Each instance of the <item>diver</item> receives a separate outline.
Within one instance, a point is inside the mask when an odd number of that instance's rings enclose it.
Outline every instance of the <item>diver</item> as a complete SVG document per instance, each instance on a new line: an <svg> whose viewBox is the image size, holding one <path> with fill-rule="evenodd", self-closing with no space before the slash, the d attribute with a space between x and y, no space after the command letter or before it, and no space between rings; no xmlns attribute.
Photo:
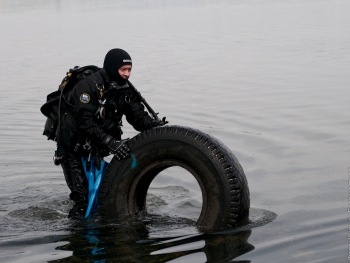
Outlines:
<svg viewBox="0 0 350 263"><path fill-rule="evenodd" d="M82 156L94 156L97 161L110 154L121 160L128 157L131 151L127 145L125 140L121 140L122 130L122 117L125 116L127 121L132 125L134 129L141 132L154 127L164 125L168 123L164 117L162 120L153 118L149 115L142 103L141 98L128 80L130 76L132 68L132 61L130 56L125 50L115 48L109 51L105 57L103 67L96 72L85 72L85 77L78 81L70 93L66 102L72 106L71 114L65 114L61 120L60 136L57 140L57 158L62 167L66 182L71 192L70 197L74 204L69 213L68 217L74 219L80 219L84 218L88 200L88 182L84 172L82 161Z"/></svg>

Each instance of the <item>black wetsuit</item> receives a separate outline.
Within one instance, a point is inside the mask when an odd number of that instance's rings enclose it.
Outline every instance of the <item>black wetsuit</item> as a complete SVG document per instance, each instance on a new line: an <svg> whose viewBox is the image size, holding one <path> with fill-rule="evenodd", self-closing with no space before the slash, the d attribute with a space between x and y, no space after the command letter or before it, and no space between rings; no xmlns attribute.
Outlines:
<svg viewBox="0 0 350 263"><path fill-rule="evenodd" d="M138 131L143 131L159 125L159 121L153 120L145 110L140 98L130 86L128 81L119 86L116 81L111 81L103 68L99 71L88 75L77 83L73 90L68 97L68 101L73 107L72 115L76 126L74 130L74 134L70 133L68 138L63 134L58 142L58 150L64 153L65 157L62 166L67 184L71 191L70 197L75 203L70 212L69 217L82 217L87 207L88 190L88 183L82 166L81 157L90 153L98 154L102 157L108 154L108 149L105 143L106 139L111 136L117 140L121 139L122 132L121 128L122 116L125 115L128 122ZM91 148L86 147L88 144Z"/></svg>

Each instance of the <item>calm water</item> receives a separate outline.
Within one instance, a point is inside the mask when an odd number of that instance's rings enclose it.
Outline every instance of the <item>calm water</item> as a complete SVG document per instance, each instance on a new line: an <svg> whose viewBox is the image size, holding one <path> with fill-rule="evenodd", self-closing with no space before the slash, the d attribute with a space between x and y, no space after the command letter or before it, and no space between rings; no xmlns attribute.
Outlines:
<svg viewBox="0 0 350 263"><path fill-rule="evenodd" d="M177 262L348 262L350 152L350 74L350 2L346 0L214 0L115 1L1 0L0 5L0 111L0 258L1 262ZM197 128L221 140L234 152L246 172L251 193L251 223L241 228L219 233L201 233L193 224L201 210L201 195L197 183L181 168L165 170L152 185L148 200L148 209L154 213L146 223L127 226L99 224L98 219L75 225L66 218L70 205L67 188L60 168L53 165L51 159L55 144L41 135L45 119L39 110L49 92L55 90L67 69L76 65L95 64L101 66L106 52L113 47L122 47L130 53L134 61L132 81L151 105L172 123ZM125 137L134 136L135 132L125 123Z"/></svg>

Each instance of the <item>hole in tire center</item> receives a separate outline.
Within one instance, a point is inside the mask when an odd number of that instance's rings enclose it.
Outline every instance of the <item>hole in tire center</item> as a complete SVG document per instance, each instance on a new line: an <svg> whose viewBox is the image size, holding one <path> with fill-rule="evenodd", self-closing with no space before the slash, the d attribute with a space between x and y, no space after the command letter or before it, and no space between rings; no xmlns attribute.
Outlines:
<svg viewBox="0 0 350 263"><path fill-rule="evenodd" d="M193 175L182 167L174 166L164 170L157 175L152 182L148 190L146 200L146 209L149 214L165 215L175 217L186 218L197 221L200 215L202 207L202 195L200 187L197 181Z"/></svg>

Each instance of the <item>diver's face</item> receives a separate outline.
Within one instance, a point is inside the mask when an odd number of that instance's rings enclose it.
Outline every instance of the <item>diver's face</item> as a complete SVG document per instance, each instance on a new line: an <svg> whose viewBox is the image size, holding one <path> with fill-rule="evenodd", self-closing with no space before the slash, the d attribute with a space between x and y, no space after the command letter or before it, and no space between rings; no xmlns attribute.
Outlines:
<svg viewBox="0 0 350 263"><path fill-rule="evenodd" d="M119 75L124 79L126 80L129 79L131 72L132 66L130 65L125 65L121 67L118 70Z"/></svg>

